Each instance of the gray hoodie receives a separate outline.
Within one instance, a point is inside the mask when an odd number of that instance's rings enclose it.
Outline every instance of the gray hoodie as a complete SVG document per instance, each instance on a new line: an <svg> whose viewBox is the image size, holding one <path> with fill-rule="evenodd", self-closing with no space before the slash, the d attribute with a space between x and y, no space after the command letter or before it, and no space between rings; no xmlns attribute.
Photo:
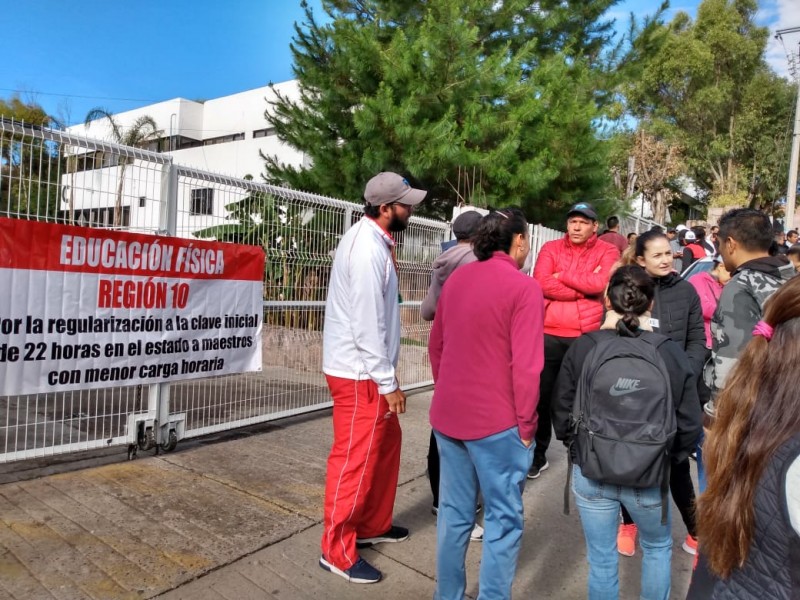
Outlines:
<svg viewBox="0 0 800 600"><path fill-rule="evenodd" d="M461 266L477 260L470 243L458 243L441 254L434 262L431 283L426 296L421 305L421 315L424 320L430 321L434 319L438 302L444 283L453 271Z"/></svg>

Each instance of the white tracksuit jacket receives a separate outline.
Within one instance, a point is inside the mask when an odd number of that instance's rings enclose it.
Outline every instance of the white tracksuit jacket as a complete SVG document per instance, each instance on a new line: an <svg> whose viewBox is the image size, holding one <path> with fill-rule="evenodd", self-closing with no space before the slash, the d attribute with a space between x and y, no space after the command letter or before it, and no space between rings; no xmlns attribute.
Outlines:
<svg viewBox="0 0 800 600"><path fill-rule="evenodd" d="M400 320L398 278L392 255L394 241L373 219L364 217L347 231L337 247L331 272L323 330L323 372L328 375L356 380L372 379L377 385L381 394L387 394L398 388L395 371L399 356L400 336Z"/></svg>

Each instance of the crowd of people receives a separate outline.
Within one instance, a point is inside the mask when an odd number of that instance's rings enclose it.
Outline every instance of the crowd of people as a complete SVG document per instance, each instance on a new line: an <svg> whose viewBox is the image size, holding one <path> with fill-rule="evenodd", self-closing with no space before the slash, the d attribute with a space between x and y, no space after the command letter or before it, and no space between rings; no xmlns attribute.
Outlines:
<svg viewBox="0 0 800 600"><path fill-rule="evenodd" d="M463 600L466 589L466 553L470 542L483 542L478 582L480 599L510 598L524 529L523 494L526 484L546 472L553 432L565 446L570 468L566 478L565 512L574 497L586 541L590 600L619 598L618 558L643 551L640 599L666 600L670 597L672 544L670 492L687 532L681 548L696 557L689 599L787 599L800 597L800 352L800 253L795 230L780 236L767 216L753 209L732 209L712 228L680 226L623 237L617 217L610 217L602 234L594 206L580 201L566 212L566 235L541 247L530 275L525 272L531 246L526 218L518 208L463 213L452 223L456 242L435 261L430 288L421 308L422 318L433 321L428 347L434 381L428 466L437 531L436 600ZM344 235L334 257L323 333L323 368L333 399L334 436L326 476L321 567L354 583L377 583L383 574L358 554L361 547L407 540L410 532L392 521L402 439L398 415L405 411L405 396L396 375L400 338L399 295L394 233L404 230L415 206L427 195L393 172L375 175L365 186L365 216ZM697 456L699 496L691 475L692 456ZM699 260L704 264L690 278L681 275Z"/></svg>

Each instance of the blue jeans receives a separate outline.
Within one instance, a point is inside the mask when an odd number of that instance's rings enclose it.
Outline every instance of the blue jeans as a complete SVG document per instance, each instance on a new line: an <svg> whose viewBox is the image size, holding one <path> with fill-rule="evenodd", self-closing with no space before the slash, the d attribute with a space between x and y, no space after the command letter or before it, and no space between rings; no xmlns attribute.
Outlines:
<svg viewBox="0 0 800 600"><path fill-rule="evenodd" d="M572 486L579 512L587 546L587 556L589 564L588 593L589 600L619 600L619 588L617 538L620 504L627 508L638 528L643 553L640 600L668 600L670 592L672 543L671 532L671 518L669 512L666 524L661 525L662 499L660 488L647 488L641 489L601 483L584 477L576 464L573 468L573 481Z"/></svg>
<svg viewBox="0 0 800 600"><path fill-rule="evenodd" d="M704 432L702 432L696 446L696 459L698 475L698 492L702 493L705 491L707 483L704 465L703 462L703 454L702 450L704 441Z"/></svg>
<svg viewBox="0 0 800 600"><path fill-rule="evenodd" d="M523 529L523 511L522 494L533 456L533 444L527 449L520 439L517 426L482 439L465 441L454 439L434 430L440 457L440 491L437 525L437 581L434 599L439 600L463 600L466 587L465 557L469 543L469 537L475 522L475 509L479 488L483 496L485 529L479 578L479 600L506 599L511 597L511 589L516 569Z"/></svg>

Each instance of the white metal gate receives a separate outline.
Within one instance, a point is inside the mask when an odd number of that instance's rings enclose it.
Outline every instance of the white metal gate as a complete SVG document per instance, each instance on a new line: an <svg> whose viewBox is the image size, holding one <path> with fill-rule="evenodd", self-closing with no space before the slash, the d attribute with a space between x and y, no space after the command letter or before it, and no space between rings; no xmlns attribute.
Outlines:
<svg viewBox="0 0 800 600"><path fill-rule="evenodd" d="M175 165L170 155L150 152L2 119L0 123L0 216L127 230L142 233L213 239L263 245L267 254L264 294L263 371L177 383L0 398L0 463L123 444L133 448L173 448L177 440L280 418L331 406L321 369L321 327L332 251L345 230L362 216L361 205ZM427 353L428 324L419 318L419 306L430 280L431 264L450 235L449 223L413 217L408 229L399 236L398 258L403 299L401 360L398 376L405 390L432 384Z"/></svg>

